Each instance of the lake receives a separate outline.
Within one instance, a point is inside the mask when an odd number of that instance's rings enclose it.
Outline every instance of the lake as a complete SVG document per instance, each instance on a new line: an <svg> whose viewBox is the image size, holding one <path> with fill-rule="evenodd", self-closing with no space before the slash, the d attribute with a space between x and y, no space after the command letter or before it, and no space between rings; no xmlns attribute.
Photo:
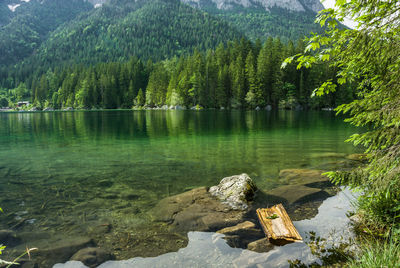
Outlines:
<svg viewBox="0 0 400 268"><path fill-rule="evenodd" d="M328 170L340 166L346 156L357 151L352 145L343 141L357 130L345 123L332 112L297 111L140 111L116 110L108 111L40 112L34 113L0 113L0 206L6 212L0 216L0 229L14 229L25 235L24 242L34 246L46 241L85 235L93 237L98 245L114 252L118 259L139 256L153 256L183 247L187 242L184 234L170 234L165 224L153 224L147 212L162 198L184 192L197 187L217 185L222 178L246 172L263 192L285 184L279 178L279 172L284 169L313 169ZM164 241L173 241L173 245L159 246L159 236L163 237ZM151 247L158 247L160 251L146 252Z"/></svg>

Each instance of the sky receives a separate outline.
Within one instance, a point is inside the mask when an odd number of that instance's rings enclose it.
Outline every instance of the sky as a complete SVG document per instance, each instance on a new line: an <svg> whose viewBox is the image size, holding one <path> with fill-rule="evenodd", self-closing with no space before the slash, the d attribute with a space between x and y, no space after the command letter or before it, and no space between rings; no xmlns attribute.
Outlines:
<svg viewBox="0 0 400 268"><path fill-rule="evenodd" d="M324 7L327 8L334 8L335 2L337 1L333 0L320 0ZM345 19L344 23L342 23L350 28L354 29L356 26L358 24L353 21L349 19Z"/></svg>

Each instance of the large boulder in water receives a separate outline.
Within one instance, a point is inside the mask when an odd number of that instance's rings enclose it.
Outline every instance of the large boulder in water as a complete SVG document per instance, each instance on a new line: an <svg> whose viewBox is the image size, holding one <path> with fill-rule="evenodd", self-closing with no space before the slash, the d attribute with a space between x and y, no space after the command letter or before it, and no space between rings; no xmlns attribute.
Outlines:
<svg viewBox="0 0 400 268"><path fill-rule="evenodd" d="M171 229L177 232L188 231L215 231L226 227L235 225L242 222L247 211L249 201L253 199L256 190L256 186L247 174L243 174L222 179L219 185L213 187L209 190L205 187L198 188L176 195L162 199L150 212L153 221L168 223Z"/></svg>
<svg viewBox="0 0 400 268"><path fill-rule="evenodd" d="M214 198L210 195L205 187L201 187L173 196L162 199L150 212L152 219L157 222L165 222L169 224L172 230L180 232L185 231L215 231L228 226L231 226L243 221L244 211L233 210L225 204Z"/></svg>
<svg viewBox="0 0 400 268"><path fill-rule="evenodd" d="M211 187L208 192L212 195L216 197L233 209L242 210L246 210L248 207L248 202L254 199L255 192L257 191L257 187L252 180L247 174L244 173L240 175L236 175L222 179L219 185Z"/></svg>

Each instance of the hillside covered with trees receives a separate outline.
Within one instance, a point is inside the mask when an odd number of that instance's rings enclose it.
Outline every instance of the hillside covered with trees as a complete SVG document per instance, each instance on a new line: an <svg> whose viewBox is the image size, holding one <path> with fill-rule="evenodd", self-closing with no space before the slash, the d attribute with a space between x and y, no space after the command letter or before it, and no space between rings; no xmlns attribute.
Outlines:
<svg viewBox="0 0 400 268"><path fill-rule="evenodd" d="M344 85L333 95L311 99L312 92L322 81L335 77L336 73L325 64L318 65L310 69L304 68L297 70L295 64L281 70L281 63L284 58L304 50L303 42L283 44L279 39L269 38L263 45L259 42L253 43L244 39L240 41L230 42L225 46L222 42L216 49L203 52L197 50L192 54L153 63L151 61L145 62L133 56L129 61L123 62L102 63L93 66L75 65L71 67L51 69L39 77L30 76L18 84L15 89L7 91L10 102L29 98L37 106L59 108L71 107L80 108L130 108L134 106L161 107L166 105L191 107L248 109L263 108L268 105L290 109L332 107L353 99L353 93L349 85Z"/></svg>
<svg viewBox="0 0 400 268"><path fill-rule="evenodd" d="M253 109L257 107L306 108L332 107L354 98L350 85L344 85L334 95L311 99L311 94L320 82L330 78L335 79L336 71L323 64L310 69L304 68L297 70L294 64L283 70L279 67L284 58L304 50L304 44L300 41L289 41L290 38L301 37L317 26L312 23L314 13L310 10L297 12L276 8L267 11L257 7L250 8L238 7L226 10L210 6L201 9L192 7L176 0L133 1L127 0L112 0L95 9L89 3L75 0L65 10L77 5L76 12L67 17L57 9L52 16L44 18L42 14L47 14L53 6L41 7L33 0L30 16L14 15L13 19L2 30L0 50L4 50L0 74L1 104L13 106L17 101L29 100L39 107L112 108L130 108L134 106L160 107L166 105L192 107ZM11 34L5 31L20 20L28 20L25 24L40 28L34 30L14 26L18 34ZM25 5L16 10L21 14L29 6ZM57 18L51 29L47 25ZM279 38L272 39L271 36L283 36L283 40ZM59 28L50 31L64 21Z"/></svg>
<svg viewBox="0 0 400 268"><path fill-rule="evenodd" d="M13 13L6 4L17 5L12 1L5 1L5 3L0 3L0 66L6 66L14 64L32 55L35 50L39 48L42 42L47 39L47 35L61 25L74 19L80 14L93 10L93 6L86 1L82 0L55 0L43 2L36 0L32 0L18 5Z"/></svg>
<svg viewBox="0 0 400 268"><path fill-rule="evenodd" d="M39 68L43 70L60 65L81 63L90 64L111 61L126 61L132 56L138 56L143 59L159 60L189 52L197 47L203 50L216 47L220 42L239 38L245 36L226 22L201 11L190 7L177 0L129 1L115 1L85 13L78 18L69 22L46 36L46 41L39 47L43 30L35 30L13 25L17 23L21 25L52 25L55 30L54 23L39 23L33 20L44 20L40 15L34 17L22 16L14 19L15 23L11 23L4 27L0 33L0 51L2 56L1 65L9 70L9 64L24 59L19 65L23 66L24 72L33 72ZM12 34L10 29L15 29L16 34ZM17 20L28 20L25 24ZM61 17L55 11L54 17ZM35 53L31 53L35 48Z"/></svg>
<svg viewBox="0 0 400 268"><path fill-rule="evenodd" d="M228 22L246 35L250 40L255 41L258 39L264 41L269 37L280 38L284 42L301 39L313 32L318 33L322 32L321 27L314 23L316 14L312 11L296 12L286 10L286 9L273 7L268 13L264 9L256 8L238 8L231 10L221 10L213 8L205 9L210 13Z"/></svg>

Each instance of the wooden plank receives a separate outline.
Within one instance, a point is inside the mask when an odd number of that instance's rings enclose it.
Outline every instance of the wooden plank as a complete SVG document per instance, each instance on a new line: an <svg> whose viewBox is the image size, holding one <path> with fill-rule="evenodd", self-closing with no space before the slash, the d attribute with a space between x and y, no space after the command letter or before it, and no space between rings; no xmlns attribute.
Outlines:
<svg viewBox="0 0 400 268"><path fill-rule="evenodd" d="M302 238L294 226L290 218L287 213L282 204L278 204L270 208L261 208L257 209L257 215L260 223L266 235L270 240L279 241L294 242L298 242L302 241Z"/></svg>

